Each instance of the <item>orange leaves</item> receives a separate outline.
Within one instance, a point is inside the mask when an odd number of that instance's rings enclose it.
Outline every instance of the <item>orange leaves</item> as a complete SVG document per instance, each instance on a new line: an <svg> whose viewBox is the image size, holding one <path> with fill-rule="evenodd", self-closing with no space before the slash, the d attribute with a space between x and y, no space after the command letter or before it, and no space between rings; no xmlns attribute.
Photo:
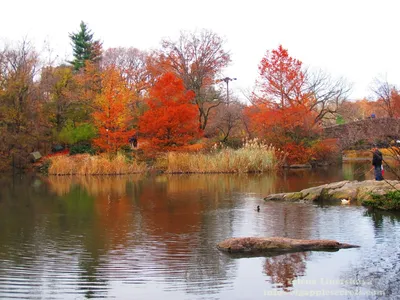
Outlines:
<svg viewBox="0 0 400 300"><path fill-rule="evenodd" d="M268 52L259 65L260 77L258 83L262 94L252 100L259 110L253 110L252 121L257 129L260 125L264 128L280 127L280 133L285 135L290 134L297 140L302 136L307 136L308 132L312 131L316 128L315 121L316 114L313 110L315 100L310 93L304 92L305 76L301 69L302 63L298 60L293 58L288 55L288 51L279 46L278 49Z"/></svg>
<svg viewBox="0 0 400 300"><path fill-rule="evenodd" d="M188 32L182 32L178 41L164 40L162 44L163 48L160 59L160 65L164 72L172 72L182 79L186 89L194 91L195 95L194 101L197 105L199 116L199 125L202 130L206 129L210 112L219 105L220 100L216 100L215 92L213 86L216 76L230 63L230 54L223 49L224 40L216 34L208 30L201 30L203 31L190 33Z"/></svg>
<svg viewBox="0 0 400 300"><path fill-rule="evenodd" d="M114 66L120 70L122 76L126 81L127 87L131 90L133 98L131 100L133 107L138 107L146 94L148 89L151 85L152 77L148 62L150 58L147 53L148 52L141 51L135 48L124 48L121 47L117 48L110 48L105 51L102 58L102 63L103 67L109 67ZM137 111L133 111L133 114L137 114Z"/></svg>
<svg viewBox="0 0 400 300"><path fill-rule="evenodd" d="M130 92L126 86L124 81L117 70L111 67L102 72L102 87L101 92L96 98L95 103L97 110L93 114L94 119L98 129L99 137L94 140L95 145L107 151L115 153L122 145L127 145L130 137L134 134L134 130L127 129L132 118L129 113L127 106L130 96Z"/></svg>
<svg viewBox="0 0 400 300"><path fill-rule="evenodd" d="M284 151L288 154L287 157L287 161L288 165L297 163L302 164L307 163L312 155L310 154L312 153L311 149L307 148L304 144L300 143L289 142L283 146Z"/></svg>
<svg viewBox="0 0 400 300"><path fill-rule="evenodd" d="M190 103L195 94L191 91L188 91L184 88L182 80L178 78L172 73L167 73L161 76L149 93L149 98L147 102L150 109L140 118L139 123L140 133L144 135L150 141L148 146L158 150L178 150L191 140L199 136L199 132L197 120L197 109L195 105Z"/></svg>
<svg viewBox="0 0 400 300"><path fill-rule="evenodd" d="M335 154L338 154L339 149L337 143L334 139L327 139L323 140L317 141L310 146L303 143L299 143L289 142L282 147L287 154L287 163L290 164L300 163L301 164L307 163L311 161L318 162L326 162L335 157Z"/></svg>
<svg viewBox="0 0 400 300"><path fill-rule="evenodd" d="M305 75L301 69L302 65L300 61L289 56L288 51L280 46L277 49L267 53L261 61L259 66L260 76L257 83L260 91L260 95L253 95L253 106L246 109L250 125L250 130L255 133L261 138L265 139L277 146L285 149L289 154L288 160L292 163L296 162L301 163L308 161L312 155L311 150L306 147L304 142L312 140L315 136L320 127L318 123L316 125L317 113L313 109L315 106L315 99L312 93L306 91L306 80Z"/></svg>
<svg viewBox="0 0 400 300"><path fill-rule="evenodd" d="M398 118L400 117L400 95L398 90L394 88L394 89L391 90L391 96L393 111L393 117Z"/></svg>
<svg viewBox="0 0 400 300"><path fill-rule="evenodd" d="M281 107L284 107L293 104L293 102L300 102L304 96L302 94L302 88L305 80L305 76L301 69L302 62L289 56L288 51L280 45L277 49L267 53L261 61L259 65L260 78L258 83L262 94L261 98L265 101L272 101L276 103Z"/></svg>
<svg viewBox="0 0 400 300"><path fill-rule="evenodd" d="M149 106L154 109L161 106L171 106L185 105L189 103L193 99L194 95L193 91L186 91L183 85L182 80L172 73L167 73L162 76L150 91L149 96L150 101L148 101ZM156 99L158 101L151 101L152 99Z"/></svg>
<svg viewBox="0 0 400 300"><path fill-rule="evenodd" d="M314 134L318 131L319 127L314 125L314 118L315 114L309 110L307 106L300 104L291 106L284 108L274 108L266 104L261 104L257 106L248 107L245 112L249 119L251 128L259 137L268 139L268 140L276 145L283 145L287 139L295 141L299 141Z"/></svg>
<svg viewBox="0 0 400 300"><path fill-rule="evenodd" d="M313 144L311 148L312 156L315 161L327 161L335 155L333 154L337 154L339 150L338 143L336 139L326 139L324 140L316 142L318 143Z"/></svg>

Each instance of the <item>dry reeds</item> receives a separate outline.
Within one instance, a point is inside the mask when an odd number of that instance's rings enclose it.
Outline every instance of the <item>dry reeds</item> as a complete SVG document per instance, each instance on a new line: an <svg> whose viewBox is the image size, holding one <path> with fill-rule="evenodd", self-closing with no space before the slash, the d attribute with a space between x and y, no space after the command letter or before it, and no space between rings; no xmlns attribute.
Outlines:
<svg viewBox="0 0 400 300"><path fill-rule="evenodd" d="M245 141L242 148L236 150L224 147L219 147L215 145L211 153L179 153L171 152L167 154L167 173L242 173L263 172L275 169L284 161L285 154L271 145L266 144L256 139Z"/></svg>
<svg viewBox="0 0 400 300"><path fill-rule="evenodd" d="M92 156L85 154L69 156L58 156L50 158L51 162L48 173L51 175L117 175L137 173L142 173L146 171L146 165L143 163L138 163L135 161L131 162L126 159L122 154L118 154L114 157L110 159L106 155Z"/></svg>

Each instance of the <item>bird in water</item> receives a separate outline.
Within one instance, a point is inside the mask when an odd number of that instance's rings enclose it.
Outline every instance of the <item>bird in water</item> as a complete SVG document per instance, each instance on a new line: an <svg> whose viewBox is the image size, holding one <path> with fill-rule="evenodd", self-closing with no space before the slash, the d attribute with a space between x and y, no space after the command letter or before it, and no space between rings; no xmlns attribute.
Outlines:
<svg viewBox="0 0 400 300"><path fill-rule="evenodd" d="M350 199L351 201L350 197L349 199L342 198L344 199L341 199L341 204L350 204Z"/></svg>
<svg viewBox="0 0 400 300"><path fill-rule="evenodd" d="M260 206L258 204L256 211L257 209L257 212L260 212Z"/></svg>

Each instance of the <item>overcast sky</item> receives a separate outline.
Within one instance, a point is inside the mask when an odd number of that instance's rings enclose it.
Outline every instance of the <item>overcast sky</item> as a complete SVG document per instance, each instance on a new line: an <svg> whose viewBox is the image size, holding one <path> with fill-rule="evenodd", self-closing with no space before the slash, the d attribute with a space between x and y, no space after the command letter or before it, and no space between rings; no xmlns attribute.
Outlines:
<svg viewBox="0 0 400 300"><path fill-rule="evenodd" d="M2 14L0 20L0 38L2 42L18 41L26 37L35 44L37 49L42 49L44 40L48 41L55 54L63 58L71 58L71 50L69 33L78 31L82 19L95 34L95 38L101 40L105 49L111 47L134 47L144 50L159 48L161 39L166 37L177 38L181 30L211 29L227 40L225 49L231 52L232 64L222 76L238 77L230 86L238 93L244 89L251 88L257 76L257 66L267 50L275 49L281 44L288 49L290 55L302 61L304 65L325 70L333 76L344 76L353 86L351 99L355 99L370 96L369 87L374 77L386 76L389 82L395 84L400 83L400 49L398 20L400 1L396 0L251 0L244 1L226 0L147 0L135 1L111 0L105 1L71 0L67 1L45 0L3 0L1 6Z"/></svg>

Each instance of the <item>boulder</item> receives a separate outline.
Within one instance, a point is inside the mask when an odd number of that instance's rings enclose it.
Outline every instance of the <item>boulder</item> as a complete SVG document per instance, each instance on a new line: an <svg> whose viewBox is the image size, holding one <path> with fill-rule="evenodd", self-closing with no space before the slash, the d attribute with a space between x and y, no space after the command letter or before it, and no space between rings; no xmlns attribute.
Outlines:
<svg viewBox="0 0 400 300"><path fill-rule="evenodd" d="M30 159L32 163L36 162L41 159L42 156L39 151L35 151L31 153L30 154Z"/></svg>
<svg viewBox="0 0 400 300"><path fill-rule="evenodd" d="M288 193L284 196L284 200L287 201L297 201L297 199L299 199L303 198L303 196L302 192L294 192L292 193Z"/></svg>
<svg viewBox="0 0 400 300"><path fill-rule="evenodd" d="M356 201L362 204L365 201L371 201L371 194L383 195L390 191L397 189L400 190L400 182L395 180L386 180L382 181L368 180L364 181L343 181L326 184L301 190L302 191L297 192L274 194L268 196L263 199L266 201L272 200L279 201L314 201L335 200L339 201L342 199L349 199L352 201Z"/></svg>
<svg viewBox="0 0 400 300"><path fill-rule="evenodd" d="M271 194L264 198L264 200L275 201L298 201L298 200L303 198L303 196L301 192L294 192L292 193L285 193Z"/></svg>
<svg viewBox="0 0 400 300"><path fill-rule="evenodd" d="M324 250L329 251L347 248L354 248L360 246L344 243L340 243L334 240L312 240L296 239L280 237L240 237L236 238L229 238L217 244L217 248L222 251L230 253L259 254L271 252L292 252L316 250L322 251Z"/></svg>
<svg viewBox="0 0 400 300"><path fill-rule="evenodd" d="M305 189L301 191L304 200L307 200L312 201L317 200L320 196L322 192L322 190L328 185L327 184L323 185Z"/></svg>
<svg viewBox="0 0 400 300"><path fill-rule="evenodd" d="M287 193L280 193L276 194L271 194L264 198L264 200L269 201L279 201L284 200L285 195L289 194Z"/></svg>

